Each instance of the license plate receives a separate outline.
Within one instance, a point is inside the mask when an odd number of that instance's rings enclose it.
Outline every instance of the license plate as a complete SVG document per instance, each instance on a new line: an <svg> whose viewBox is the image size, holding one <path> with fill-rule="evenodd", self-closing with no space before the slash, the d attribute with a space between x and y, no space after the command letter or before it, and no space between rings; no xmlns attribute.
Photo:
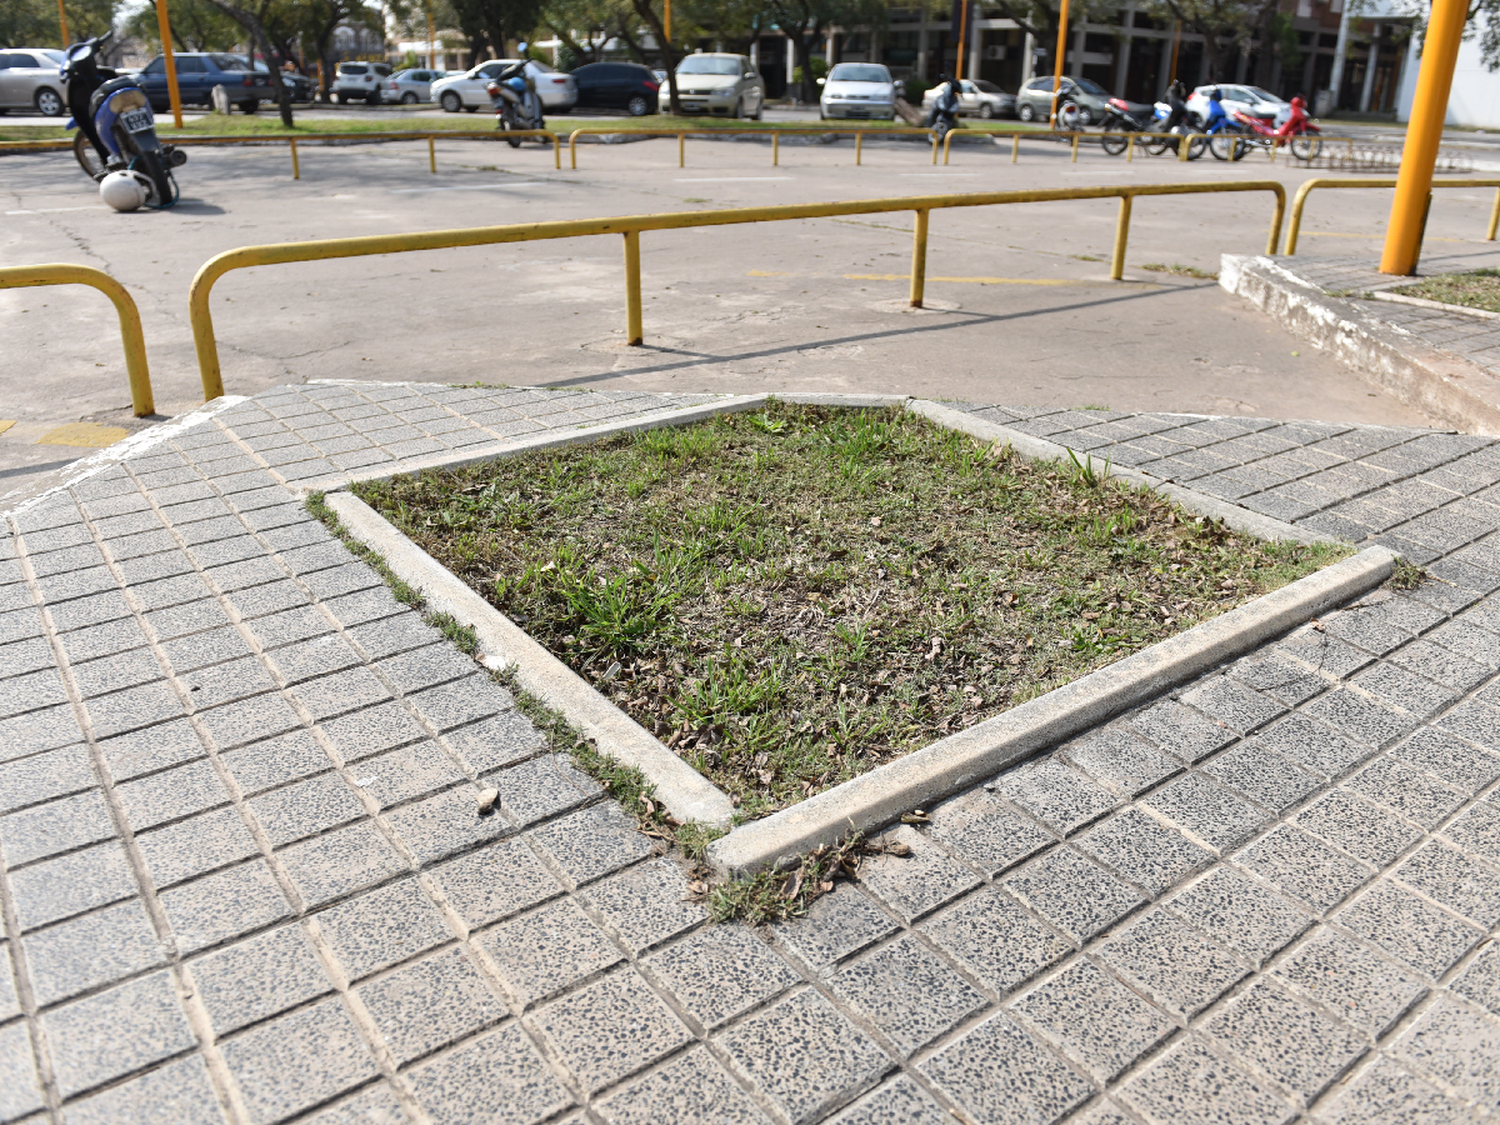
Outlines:
<svg viewBox="0 0 1500 1125"><path fill-rule="evenodd" d="M154 120L150 110L143 108L133 108L122 113L120 118L126 130L132 133L148 132L154 128Z"/></svg>

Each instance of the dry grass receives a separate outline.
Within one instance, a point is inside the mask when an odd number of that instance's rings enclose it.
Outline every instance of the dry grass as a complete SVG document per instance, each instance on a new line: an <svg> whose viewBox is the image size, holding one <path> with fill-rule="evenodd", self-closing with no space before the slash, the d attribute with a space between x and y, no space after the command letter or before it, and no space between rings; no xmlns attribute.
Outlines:
<svg viewBox="0 0 1500 1125"><path fill-rule="evenodd" d="M1487 268L1465 273L1438 275L1412 284L1390 290L1397 294L1492 312L1500 313L1500 270Z"/></svg>

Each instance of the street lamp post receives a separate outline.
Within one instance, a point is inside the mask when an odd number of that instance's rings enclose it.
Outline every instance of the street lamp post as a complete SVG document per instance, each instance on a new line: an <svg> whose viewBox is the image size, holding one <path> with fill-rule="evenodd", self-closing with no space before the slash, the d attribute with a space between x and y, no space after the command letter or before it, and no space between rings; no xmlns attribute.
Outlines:
<svg viewBox="0 0 1500 1125"><path fill-rule="evenodd" d="M1059 16L1059 24L1055 63L1054 86L1048 124L1055 123L1057 114L1057 102L1061 87L1061 81L1066 60L1066 43L1068 31L1069 0L1062 0Z"/></svg>
<svg viewBox="0 0 1500 1125"><path fill-rule="evenodd" d="M162 43L163 57L168 89L169 100L174 120L174 128L179 130L183 128L180 93L172 45L167 0L155 0L160 36Z"/></svg>

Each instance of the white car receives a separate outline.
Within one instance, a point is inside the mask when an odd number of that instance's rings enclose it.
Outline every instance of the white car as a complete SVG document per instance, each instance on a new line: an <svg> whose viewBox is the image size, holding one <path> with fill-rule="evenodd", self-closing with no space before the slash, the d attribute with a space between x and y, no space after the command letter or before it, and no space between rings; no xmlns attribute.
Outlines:
<svg viewBox="0 0 1500 1125"><path fill-rule="evenodd" d="M820 115L822 119L839 118L894 119L895 83L885 65L869 63L840 63L835 65L826 77L818 80L823 89L820 98Z"/></svg>
<svg viewBox="0 0 1500 1125"><path fill-rule="evenodd" d="M382 90L385 83L389 81L392 71L388 64L376 62L338 62L331 91L341 105L356 101L363 101L370 105L380 105L382 101Z"/></svg>
<svg viewBox="0 0 1500 1125"><path fill-rule="evenodd" d="M446 112L474 111L492 104L487 88L489 82L519 60L490 60L462 74L445 77L431 83L430 95ZM527 74L534 82L545 112L565 112L573 108L578 99L576 82L570 74L562 73L543 63L528 59L526 66Z"/></svg>
<svg viewBox="0 0 1500 1125"><path fill-rule="evenodd" d="M1196 88L1186 101L1189 111L1197 114L1200 120L1206 120L1210 95L1214 89L1220 90L1225 113L1232 114L1235 110L1259 117L1277 119L1284 117L1290 107L1287 101L1258 87L1238 84L1211 84Z"/></svg>
<svg viewBox="0 0 1500 1125"><path fill-rule="evenodd" d="M1014 117L1016 113L1016 96L985 80L974 80L962 79L960 83L960 95L959 116L975 116L987 119L998 117ZM924 94L922 109L930 111L939 87L934 86Z"/></svg>

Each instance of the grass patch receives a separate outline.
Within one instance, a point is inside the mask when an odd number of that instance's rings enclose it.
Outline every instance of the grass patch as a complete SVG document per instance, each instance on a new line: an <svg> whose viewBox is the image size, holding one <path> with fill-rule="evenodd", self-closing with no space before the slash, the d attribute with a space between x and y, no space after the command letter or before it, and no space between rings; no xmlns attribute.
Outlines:
<svg viewBox="0 0 1500 1125"><path fill-rule="evenodd" d="M1402 558L1398 558L1395 563L1392 574L1388 580L1388 585L1394 590L1410 590L1418 588L1429 577L1425 569Z"/></svg>
<svg viewBox="0 0 1500 1125"><path fill-rule="evenodd" d="M1345 555L1346 549L1259 542L1186 514L1158 496L1108 479L1107 466L1085 455L1071 463L1031 463L898 410L855 411L773 404L766 409L463 469L359 485L355 491L732 797L743 818L763 815L989 717Z"/></svg>
<svg viewBox="0 0 1500 1125"><path fill-rule="evenodd" d="M1219 275L1215 272L1208 272L1195 267L1178 263L1147 263L1139 267L1146 271L1170 274L1208 280L1216 280Z"/></svg>
<svg viewBox="0 0 1500 1125"><path fill-rule="evenodd" d="M1500 269L1485 268L1468 272L1433 276L1416 283L1395 288L1389 291L1397 294L1492 312L1500 313Z"/></svg>

